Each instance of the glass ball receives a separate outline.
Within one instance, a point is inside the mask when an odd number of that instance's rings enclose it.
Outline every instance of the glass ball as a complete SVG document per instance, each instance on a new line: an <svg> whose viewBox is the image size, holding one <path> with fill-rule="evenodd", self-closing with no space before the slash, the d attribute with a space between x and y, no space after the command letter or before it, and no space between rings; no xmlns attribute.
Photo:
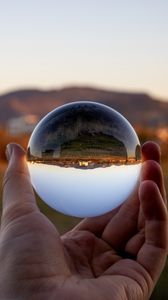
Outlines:
<svg viewBox="0 0 168 300"><path fill-rule="evenodd" d="M33 187L39 196L50 206L58 211L68 215L79 217L91 217L101 215L107 213L121 204L128 198L135 188L137 184L141 167L141 147L137 136L133 128L130 124L120 113L109 107L99 103L86 101L80 102L73 102L57 108L48 114L41 120L32 133L28 146L27 153L27 161Z"/></svg>

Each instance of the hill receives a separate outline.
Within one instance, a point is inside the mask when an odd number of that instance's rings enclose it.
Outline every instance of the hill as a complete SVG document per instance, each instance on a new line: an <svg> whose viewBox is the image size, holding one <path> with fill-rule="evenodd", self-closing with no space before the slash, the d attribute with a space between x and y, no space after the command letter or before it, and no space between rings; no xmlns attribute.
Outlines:
<svg viewBox="0 0 168 300"><path fill-rule="evenodd" d="M154 99L147 94L143 93L136 93L120 92L110 91L86 87L69 87L61 89L45 91L32 89L24 90L20 90L1 95L0 98L0 124L5 125L10 118L17 117L29 114L35 114L40 118L53 109L65 103L82 100L89 100L103 103L115 109L125 116L133 125L141 125L149 127L155 127L168 126L168 102L159 101Z"/></svg>

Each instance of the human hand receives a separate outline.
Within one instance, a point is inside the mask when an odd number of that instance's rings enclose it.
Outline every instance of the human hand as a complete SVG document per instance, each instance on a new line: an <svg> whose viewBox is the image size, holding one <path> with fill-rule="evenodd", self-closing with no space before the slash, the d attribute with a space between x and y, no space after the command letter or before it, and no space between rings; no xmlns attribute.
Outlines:
<svg viewBox="0 0 168 300"><path fill-rule="evenodd" d="M54 299L107 300L135 300L148 299L159 276L164 266L167 252L167 212L165 203L166 199L161 169L159 165L160 160L158 147L152 143L146 143L142 149L145 162L142 170L140 187L122 206L103 216L85 219L72 230L61 238L53 225L39 210L36 204L28 173L24 151L17 146L13 145L8 169L4 179L3 208L0 237L0 299L7 300L31 299L32 300Z"/></svg>

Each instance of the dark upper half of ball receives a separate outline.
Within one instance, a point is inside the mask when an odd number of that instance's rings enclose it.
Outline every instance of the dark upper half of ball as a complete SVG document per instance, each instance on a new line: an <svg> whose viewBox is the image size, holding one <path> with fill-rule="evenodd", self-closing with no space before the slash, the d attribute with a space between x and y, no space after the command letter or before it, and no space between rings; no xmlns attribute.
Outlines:
<svg viewBox="0 0 168 300"><path fill-rule="evenodd" d="M53 158L58 159L75 159L75 157L81 159L98 159L102 158L110 159L118 157L128 160L128 158L133 159L140 159L140 146L138 138L134 130L130 124L121 114L109 107L99 103L87 101L83 101L79 102L73 102L57 108L43 118L36 127L30 139L28 147L28 160L31 160L33 157L37 159Z"/></svg>

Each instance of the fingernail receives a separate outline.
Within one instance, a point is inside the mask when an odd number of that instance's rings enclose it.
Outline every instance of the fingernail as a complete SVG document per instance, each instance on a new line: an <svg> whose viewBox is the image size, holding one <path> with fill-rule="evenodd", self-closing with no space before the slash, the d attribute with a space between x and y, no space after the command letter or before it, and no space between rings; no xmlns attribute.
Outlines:
<svg viewBox="0 0 168 300"><path fill-rule="evenodd" d="M8 162L10 159L12 154L13 148L14 147L10 144L8 144L6 148L6 155Z"/></svg>

